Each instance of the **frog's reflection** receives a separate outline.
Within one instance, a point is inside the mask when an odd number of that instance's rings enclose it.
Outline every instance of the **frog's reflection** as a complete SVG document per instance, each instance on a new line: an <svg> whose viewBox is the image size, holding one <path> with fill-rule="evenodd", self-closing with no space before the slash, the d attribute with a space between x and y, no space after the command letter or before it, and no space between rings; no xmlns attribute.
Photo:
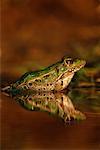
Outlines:
<svg viewBox="0 0 100 150"><path fill-rule="evenodd" d="M14 99L21 104L21 106L29 110L31 110L36 111L36 110L40 111L44 111L59 117L60 118L65 122L72 120L81 120L85 119L85 115L79 111L75 109L72 102L68 96L62 93L53 93L49 92L49 93L42 92L40 93L24 93L22 96L22 94L14 96Z"/></svg>

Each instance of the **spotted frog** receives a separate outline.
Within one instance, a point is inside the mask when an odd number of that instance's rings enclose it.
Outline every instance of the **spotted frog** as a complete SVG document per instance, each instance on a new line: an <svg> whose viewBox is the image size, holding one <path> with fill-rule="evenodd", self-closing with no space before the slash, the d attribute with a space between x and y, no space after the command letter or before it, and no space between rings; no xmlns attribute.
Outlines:
<svg viewBox="0 0 100 150"><path fill-rule="evenodd" d="M65 57L62 58L62 60L44 69L37 71L33 71L25 73L23 76L14 83L7 87L5 89L9 88L10 90L17 89L21 89L25 90L29 89L37 91L60 91L66 88L69 84L75 73L76 72L82 68L85 64L86 62L83 60L76 59L74 60L65 56Z"/></svg>

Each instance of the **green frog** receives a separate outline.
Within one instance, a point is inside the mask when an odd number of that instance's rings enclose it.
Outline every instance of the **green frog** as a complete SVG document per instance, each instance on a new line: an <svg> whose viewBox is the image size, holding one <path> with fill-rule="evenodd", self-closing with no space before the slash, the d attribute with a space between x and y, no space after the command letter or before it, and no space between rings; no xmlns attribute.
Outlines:
<svg viewBox="0 0 100 150"><path fill-rule="evenodd" d="M28 110L35 111L39 111L48 112L50 114L54 114L52 115L57 116L62 119L65 123L70 121L73 120L82 120L86 118L84 114L81 112L75 109L73 104L69 97L61 92L51 93L53 92L41 92L33 93L32 91L30 92L22 94L24 93L22 93L18 95L17 94L14 98L20 105Z"/></svg>
<svg viewBox="0 0 100 150"><path fill-rule="evenodd" d="M9 86L3 89L5 90L9 89L11 92L14 89L20 89L25 90L29 89L37 91L60 91L66 88L69 84L75 73L76 72L82 68L85 64L86 62L83 60L76 59L74 60L65 56L65 57L62 58L62 60L44 69L37 71L33 71L25 73L23 76L14 83Z"/></svg>

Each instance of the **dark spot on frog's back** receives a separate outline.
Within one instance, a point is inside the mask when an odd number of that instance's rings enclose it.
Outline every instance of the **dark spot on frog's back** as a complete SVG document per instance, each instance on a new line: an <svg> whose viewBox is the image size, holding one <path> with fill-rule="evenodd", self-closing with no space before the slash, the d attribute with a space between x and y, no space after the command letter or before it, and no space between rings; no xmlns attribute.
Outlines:
<svg viewBox="0 0 100 150"><path fill-rule="evenodd" d="M45 79L51 76L49 74L44 76Z"/></svg>
<svg viewBox="0 0 100 150"><path fill-rule="evenodd" d="M30 81L29 86L32 86L32 83Z"/></svg>
<svg viewBox="0 0 100 150"><path fill-rule="evenodd" d="M32 101L32 97L29 97L29 101Z"/></svg>
<svg viewBox="0 0 100 150"><path fill-rule="evenodd" d="M36 82L38 82L37 78L35 81Z"/></svg>
<svg viewBox="0 0 100 150"><path fill-rule="evenodd" d="M63 81L61 81L61 86L63 86Z"/></svg>
<svg viewBox="0 0 100 150"><path fill-rule="evenodd" d="M46 90L45 86L43 89L44 90Z"/></svg>
<svg viewBox="0 0 100 150"><path fill-rule="evenodd" d="M40 83L41 81L41 79L37 79L34 81Z"/></svg>

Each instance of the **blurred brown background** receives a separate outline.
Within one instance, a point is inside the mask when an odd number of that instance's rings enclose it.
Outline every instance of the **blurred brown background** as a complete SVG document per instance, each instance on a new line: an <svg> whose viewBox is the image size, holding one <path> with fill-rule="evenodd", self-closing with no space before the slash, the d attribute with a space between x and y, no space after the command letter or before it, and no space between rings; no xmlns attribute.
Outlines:
<svg viewBox="0 0 100 150"><path fill-rule="evenodd" d="M1 3L1 22L2 20L1 29L2 34L1 39L1 47L2 53L1 57L2 61L2 76L6 76L17 77L22 74L29 70L39 69L43 66L44 67L56 62L63 56L66 55L73 57L82 58L87 61L87 66L94 66L92 67L98 66L99 61L100 57L100 0L42 0L3 0Z"/></svg>

